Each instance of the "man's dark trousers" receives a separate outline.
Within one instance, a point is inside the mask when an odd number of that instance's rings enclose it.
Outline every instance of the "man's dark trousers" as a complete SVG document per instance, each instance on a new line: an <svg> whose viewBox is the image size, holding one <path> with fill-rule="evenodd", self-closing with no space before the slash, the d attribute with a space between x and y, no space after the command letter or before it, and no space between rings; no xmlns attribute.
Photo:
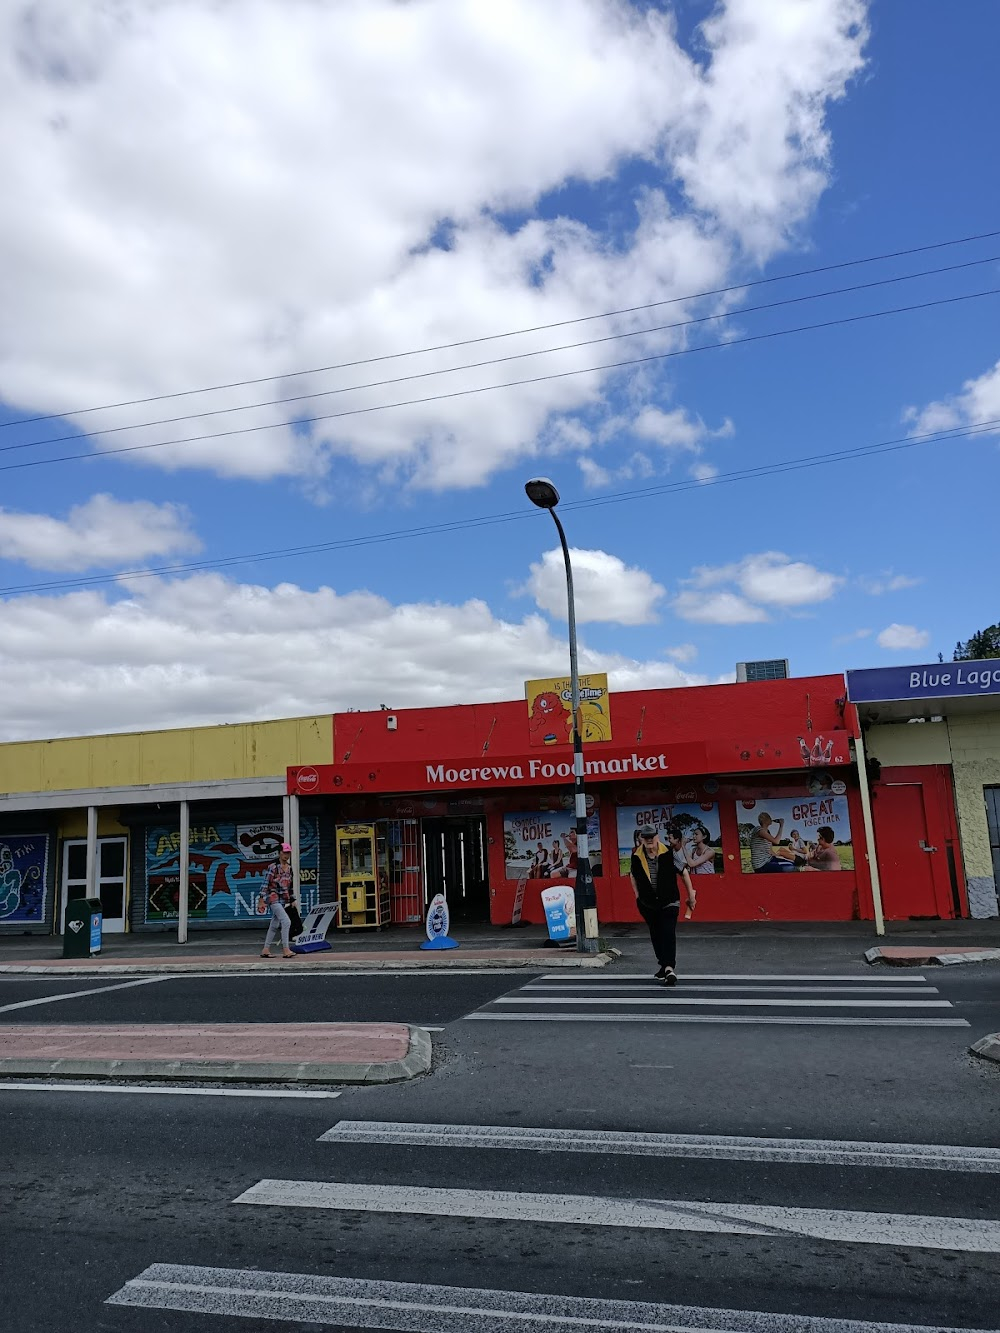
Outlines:
<svg viewBox="0 0 1000 1333"><path fill-rule="evenodd" d="M637 906L649 929L651 941L657 961L661 968L674 968L676 963L676 932L679 910L679 902L669 906L650 906L638 900Z"/></svg>

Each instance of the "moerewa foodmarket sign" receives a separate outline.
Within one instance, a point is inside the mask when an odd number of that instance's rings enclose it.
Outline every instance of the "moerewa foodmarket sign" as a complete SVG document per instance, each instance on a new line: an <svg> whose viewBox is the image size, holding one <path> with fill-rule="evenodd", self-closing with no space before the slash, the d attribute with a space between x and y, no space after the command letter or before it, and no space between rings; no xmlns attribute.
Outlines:
<svg viewBox="0 0 1000 1333"><path fill-rule="evenodd" d="M288 792L295 794L406 793L484 789L512 789L572 782L572 754L567 746L533 755L442 760L434 755L422 761L358 762L287 769ZM798 736L762 742L682 743L657 747L623 747L603 745L585 748L585 775L589 782L656 779L703 774L840 765L850 761L847 732L836 732L806 746Z"/></svg>

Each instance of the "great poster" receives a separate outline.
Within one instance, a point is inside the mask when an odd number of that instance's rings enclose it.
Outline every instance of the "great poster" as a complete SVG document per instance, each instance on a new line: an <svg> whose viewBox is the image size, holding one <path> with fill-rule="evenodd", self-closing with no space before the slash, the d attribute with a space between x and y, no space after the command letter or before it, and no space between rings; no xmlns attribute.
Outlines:
<svg viewBox="0 0 1000 1333"><path fill-rule="evenodd" d="M45 918L49 840L48 835L0 835L0 925L18 923L43 925Z"/></svg>
<svg viewBox="0 0 1000 1333"><path fill-rule="evenodd" d="M619 868L622 876L629 876L633 852L639 843L639 830L646 825L656 828L665 842L665 832L669 827L681 829L686 863L691 873L701 875L722 873L724 864L721 848L721 830L718 806L712 802L682 803L619 807L617 814Z"/></svg>
<svg viewBox="0 0 1000 1333"><path fill-rule="evenodd" d="M571 810L554 809L544 811L507 813L504 817L504 830L506 873L508 879L551 880L575 879L577 866L575 817ZM600 820L597 804L591 801L588 816L588 842L592 873L595 877L603 874L600 840Z"/></svg>
<svg viewBox="0 0 1000 1333"><path fill-rule="evenodd" d="M257 896L268 866L277 858L283 835L281 823L218 823L193 826L190 831L189 882L189 918L224 923L257 919ZM172 826L148 826L145 832L146 886L145 923L152 924L177 920L179 887L179 830ZM318 825L314 818L304 817L300 821L300 894L303 916L318 900Z"/></svg>
<svg viewBox="0 0 1000 1333"><path fill-rule="evenodd" d="M848 801L842 781L827 785L815 781L800 796L741 800L736 803L743 873L797 873L819 871L853 870L855 865Z"/></svg>

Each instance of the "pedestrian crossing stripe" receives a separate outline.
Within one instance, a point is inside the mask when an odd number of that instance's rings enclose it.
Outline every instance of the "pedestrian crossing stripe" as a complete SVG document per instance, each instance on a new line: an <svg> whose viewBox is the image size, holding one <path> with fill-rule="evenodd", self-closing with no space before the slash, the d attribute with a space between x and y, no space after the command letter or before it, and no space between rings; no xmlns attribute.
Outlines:
<svg viewBox="0 0 1000 1333"><path fill-rule="evenodd" d="M785 982L799 982L835 983L860 982L872 976L869 972L849 975L737 974L706 974L684 973L685 981ZM896 976L890 974L878 978L878 985L904 985L925 982L926 978L922 975L907 974ZM636 978L639 974L631 973L625 974L608 972L590 974L586 979L588 983L612 983L621 978ZM566 973L544 974L534 979L541 981L567 981Z"/></svg>
<svg viewBox="0 0 1000 1333"><path fill-rule="evenodd" d="M938 999L914 999L870 1000L822 998L804 999L734 996L725 998L697 996L688 997L682 993L672 992L668 994L661 992L655 995L631 996L557 996L549 998L536 995L520 998L516 995L496 998L492 1003L500 1005L525 1004L577 1005L584 1004L735 1006L775 1007L864 1008L953 1008L951 1001Z"/></svg>
<svg viewBox="0 0 1000 1333"><path fill-rule="evenodd" d="M464 1021L529 1022L570 1022L593 1023L607 1022L747 1024L760 1025L819 1025L847 1027L857 1026L944 1028L969 1028L971 1023L961 1018L925 1018L796 1015L747 1014L701 1014L687 1013L665 1014L643 1013L639 1014L587 1012L565 1014L553 1012L524 1013L482 1010L466 1015Z"/></svg>
<svg viewBox="0 0 1000 1333"><path fill-rule="evenodd" d="M811 1317L806 1316L540 1294L280 1272L153 1264L108 1298L107 1305L366 1329L406 1329L416 1333L463 1333L486 1328L495 1333L679 1333L714 1330L720 1333L961 1333L956 1329Z"/></svg>
<svg viewBox="0 0 1000 1333"><path fill-rule="evenodd" d="M615 1198L566 1194L503 1191L299 1180L264 1179L233 1200L237 1204L386 1214L435 1216L651 1230L685 1231L724 1235L749 1235L772 1239L790 1237L846 1243L934 1249L1000 1255L1000 1221L981 1219L685 1200Z"/></svg>
<svg viewBox="0 0 1000 1333"><path fill-rule="evenodd" d="M708 992L726 994L791 994L814 995L827 992L833 995L898 995L914 997L939 994L938 988L929 986L887 987L881 985L807 986L757 985L736 988L725 985L690 983L685 980L683 987L684 993L695 992ZM525 992L543 992L547 993L584 990L589 988L587 980L547 984L529 983L519 989ZM597 988L592 992L596 996L600 991L607 990L649 993L653 981L649 980L643 982L617 982L612 985Z"/></svg>
<svg viewBox="0 0 1000 1333"><path fill-rule="evenodd" d="M1000 1174L1000 1149L991 1147L685 1134L608 1130L475 1125L341 1120L319 1137L318 1142L405 1145L423 1147L493 1149L667 1157L934 1170Z"/></svg>

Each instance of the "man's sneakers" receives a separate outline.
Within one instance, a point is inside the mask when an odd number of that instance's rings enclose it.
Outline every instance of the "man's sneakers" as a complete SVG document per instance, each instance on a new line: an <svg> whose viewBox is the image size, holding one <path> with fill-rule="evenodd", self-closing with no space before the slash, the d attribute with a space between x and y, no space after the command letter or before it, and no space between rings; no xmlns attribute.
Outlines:
<svg viewBox="0 0 1000 1333"><path fill-rule="evenodd" d="M662 970L662 975L661 980L663 985L669 987L673 987L677 985L678 978L674 970L669 967Z"/></svg>
<svg viewBox="0 0 1000 1333"><path fill-rule="evenodd" d="M660 967L654 975L654 980L661 982L665 980L667 969L664 967Z"/></svg>

